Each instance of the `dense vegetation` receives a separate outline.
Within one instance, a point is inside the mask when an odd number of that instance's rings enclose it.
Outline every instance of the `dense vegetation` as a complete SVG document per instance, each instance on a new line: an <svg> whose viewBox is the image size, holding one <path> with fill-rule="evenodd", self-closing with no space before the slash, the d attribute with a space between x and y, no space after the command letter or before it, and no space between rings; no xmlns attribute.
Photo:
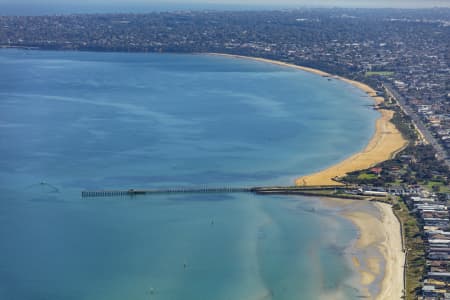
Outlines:
<svg viewBox="0 0 450 300"><path fill-rule="evenodd" d="M422 230L415 216L411 215L404 201L406 199L402 199L402 201L398 201L393 205L394 212L401 224L404 237L404 245L406 256L406 292L405 290L406 298L411 300L416 299L416 295L420 290L420 283L425 270L425 249L422 237Z"/></svg>

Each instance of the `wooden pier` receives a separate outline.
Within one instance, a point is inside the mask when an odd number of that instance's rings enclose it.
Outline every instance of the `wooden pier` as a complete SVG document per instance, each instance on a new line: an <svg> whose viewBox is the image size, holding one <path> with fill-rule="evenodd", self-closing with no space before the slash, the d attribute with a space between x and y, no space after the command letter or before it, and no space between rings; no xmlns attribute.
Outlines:
<svg viewBox="0 0 450 300"><path fill-rule="evenodd" d="M214 187L192 188L181 188L159 189L139 189L117 190L106 190L84 191L80 194L83 198L94 197L106 197L129 196L165 194L177 194L190 193L194 194L209 193L245 193L268 194L299 194L308 195L312 192L331 190L339 190L344 189L344 187L328 186L304 187L290 186L292 187Z"/></svg>
<svg viewBox="0 0 450 300"><path fill-rule="evenodd" d="M240 188L228 187L210 188L204 187L206 188L184 188L162 189L148 189L144 190L136 189L131 189L123 191L119 190L111 190L89 191L83 191L81 195L83 198L90 197L104 197L127 196L145 195L154 194L170 194L193 193L233 193L252 192L252 188Z"/></svg>

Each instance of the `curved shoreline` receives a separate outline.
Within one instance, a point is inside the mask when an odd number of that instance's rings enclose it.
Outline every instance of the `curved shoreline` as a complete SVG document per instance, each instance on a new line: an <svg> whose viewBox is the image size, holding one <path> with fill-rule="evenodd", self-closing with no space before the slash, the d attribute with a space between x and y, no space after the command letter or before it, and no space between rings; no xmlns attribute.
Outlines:
<svg viewBox="0 0 450 300"><path fill-rule="evenodd" d="M390 122L393 116L393 111L382 109L378 109L381 115L376 122L376 128L374 133L366 147L361 151L354 154L340 162L315 173L299 177L295 179L295 185L300 186L335 185L343 185L333 179L344 176L348 173L369 168L377 164L390 159L408 144L401 134L392 122ZM296 69L322 76L341 80L358 88L365 92L370 97L371 97L376 105L384 103L384 98L377 96L376 92L374 89L363 83L327 73L323 71L307 67L299 66L274 60L236 55L216 53L206 53L210 55L251 60L263 62Z"/></svg>
<svg viewBox="0 0 450 300"><path fill-rule="evenodd" d="M368 287L381 275L380 281L378 284L379 291L373 298L379 300L401 299L403 295L403 276L405 256L402 246L401 237L399 240L400 231L399 229L400 225L389 204L375 202L374 205L380 213L379 217L366 212L355 210L348 211L341 214L346 218L350 220L359 230L359 236L354 246L358 251L365 252L372 247L376 248L382 256L384 261L383 272L381 272L382 263L378 257L369 255L365 257L365 268L361 268L361 264L357 263L354 266L361 275L361 285ZM367 296L373 296L366 290Z"/></svg>
<svg viewBox="0 0 450 300"><path fill-rule="evenodd" d="M362 298L381 300L401 299L403 295L403 278L405 255L401 239L400 224L393 211L391 205L385 203L343 199L329 197L320 197L320 201L326 206L336 210L339 215L352 223L355 227L358 234L346 250L346 257L350 267L354 270L355 278L348 283L352 286L356 285Z"/></svg>
<svg viewBox="0 0 450 300"><path fill-rule="evenodd" d="M375 132L368 144L363 150L332 166L313 174L300 177L295 180L295 184L299 186L322 185L343 185L333 179L342 177L351 172L370 168L377 164L390 159L394 156L406 146L408 142L403 138L401 134L392 122L390 122L395 112L388 110L380 109L381 117L377 119Z"/></svg>
<svg viewBox="0 0 450 300"><path fill-rule="evenodd" d="M404 276L403 277L404 268L403 264L405 254L402 248L402 239L399 221L395 216L390 205L381 203L374 203L381 215L380 217L358 211L348 211L341 215L353 223L358 229L360 233L355 247L362 250L372 246L376 247L382 255L384 262L383 272L381 275L381 262L375 257L369 257L364 263L367 269L361 270L361 264L356 257L352 257L354 270L360 275L361 284L367 287L374 283L375 278L382 275L379 290L376 295L372 295L366 290L368 296L372 299L382 300L399 299L403 296ZM381 115L377 120L375 131L366 147L361 151L336 164L316 173L300 177L295 180L296 185L304 186L313 185L342 185L333 178L341 177L350 172L366 169L391 158L409 144L391 121L394 111L378 109ZM253 60L296 69L327 77L338 79L348 83L362 90L374 100L375 106L384 103L384 98L378 97L375 90L363 83L337 76L315 69L267 59L227 54L207 53L211 55Z"/></svg>

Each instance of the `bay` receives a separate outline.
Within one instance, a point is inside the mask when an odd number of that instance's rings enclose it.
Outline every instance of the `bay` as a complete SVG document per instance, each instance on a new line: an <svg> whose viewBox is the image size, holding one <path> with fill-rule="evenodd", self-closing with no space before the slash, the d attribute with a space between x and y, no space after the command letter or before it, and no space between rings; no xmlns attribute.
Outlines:
<svg viewBox="0 0 450 300"><path fill-rule="evenodd" d="M322 169L362 149L372 135L378 114L369 107L371 101L363 92L343 82L292 69L259 62L202 55L106 53L1 50L0 57L0 190L2 197L0 212L0 297L7 299L298 299L300 295L313 299L332 293L342 294L344 300L357 296L356 286L350 282L354 275L345 257L345 250L356 236L356 229L332 209L321 207L314 198L270 196L264 197L247 194L165 195L148 197L88 199L80 197L80 191L88 189L111 189L222 186L289 185L295 177Z"/></svg>

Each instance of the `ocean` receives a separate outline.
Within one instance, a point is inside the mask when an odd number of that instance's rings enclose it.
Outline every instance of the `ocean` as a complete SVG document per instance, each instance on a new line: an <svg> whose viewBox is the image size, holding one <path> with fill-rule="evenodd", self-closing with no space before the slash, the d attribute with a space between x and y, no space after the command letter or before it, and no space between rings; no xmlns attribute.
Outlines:
<svg viewBox="0 0 450 300"><path fill-rule="evenodd" d="M364 148L373 133L378 112L369 107L372 103L365 93L346 83L293 69L255 61L204 55L149 54L36 51L5 49L0 51L0 166L0 299L318 299L340 294L343 299L357 299L359 291L347 253L357 234L356 228L339 214L339 209L322 206L317 198L294 196L258 196L250 194L183 194L106 198L81 198L82 190L189 187L243 187L267 185L292 185L295 177L323 169Z"/></svg>

